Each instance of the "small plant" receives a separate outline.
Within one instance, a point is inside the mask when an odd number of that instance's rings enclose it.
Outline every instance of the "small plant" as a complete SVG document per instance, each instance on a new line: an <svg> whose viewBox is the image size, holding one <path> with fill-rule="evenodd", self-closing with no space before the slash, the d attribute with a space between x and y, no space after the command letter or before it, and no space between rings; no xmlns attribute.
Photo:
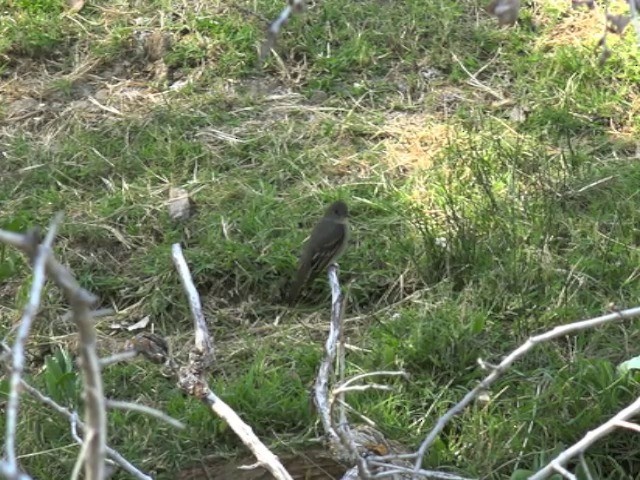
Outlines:
<svg viewBox="0 0 640 480"><path fill-rule="evenodd" d="M79 373L74 369L73 360L69 352L62 348L58 348L53 355L47 357L45 361L45 366L43 375L44 379L46 393L59 403L70 406L77 407L79 403L79 394L81 390Z"/></svg>

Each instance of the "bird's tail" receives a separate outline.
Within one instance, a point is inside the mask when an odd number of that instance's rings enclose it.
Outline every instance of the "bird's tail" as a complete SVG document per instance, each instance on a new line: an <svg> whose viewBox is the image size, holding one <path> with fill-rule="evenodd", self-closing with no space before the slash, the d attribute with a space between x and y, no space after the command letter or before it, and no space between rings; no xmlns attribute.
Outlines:
<svg viewBox="0 0 640 480"><path fill-rule="evenodd" d="M302 288L306 282L308 275L308 268L303 264L299 266L299 267L294 280L290 288L289 292L288 301L290 305L294 305L298 298Z"/></svg>

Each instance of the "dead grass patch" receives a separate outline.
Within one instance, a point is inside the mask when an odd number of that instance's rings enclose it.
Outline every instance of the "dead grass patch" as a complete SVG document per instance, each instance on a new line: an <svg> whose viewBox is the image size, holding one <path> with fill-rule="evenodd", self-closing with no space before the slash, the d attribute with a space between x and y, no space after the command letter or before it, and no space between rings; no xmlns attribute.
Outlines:
<svg viewBox="0 0 640 480"><path fill-rule="evenodd" d="M456 134L456 128L449 123L443 123L433 116L426 114L402 114L394 117L382 127L380 134L386 138L383 143L387 154L385 160L390 169L406 174L427 169L433 166L433 160L451 140Z"/></svg>
<svg viewBox="0 0 640 480"><path fill-rule="evenodd" d="M538 37L538 46L550 48L567 47L569 46L574 47L581 48L588 44L595 44L603 34L604 30L604 18L601 9L587 10L581 10L574 10L549 31L547 35L542 35Z"/></svg>

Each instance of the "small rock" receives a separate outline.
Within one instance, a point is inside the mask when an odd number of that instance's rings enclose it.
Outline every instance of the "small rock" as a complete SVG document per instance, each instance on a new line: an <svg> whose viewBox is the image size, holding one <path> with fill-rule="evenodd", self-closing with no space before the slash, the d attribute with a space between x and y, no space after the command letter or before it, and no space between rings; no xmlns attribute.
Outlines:
<svg viewBox="0 0 640 480"><path fill-rule="evenodd" d="M187 219L191 216L193 203L187 191L181 188L171 187L169 193L169 202L168 206L170 218L175 221L183 221Z"/></svg>

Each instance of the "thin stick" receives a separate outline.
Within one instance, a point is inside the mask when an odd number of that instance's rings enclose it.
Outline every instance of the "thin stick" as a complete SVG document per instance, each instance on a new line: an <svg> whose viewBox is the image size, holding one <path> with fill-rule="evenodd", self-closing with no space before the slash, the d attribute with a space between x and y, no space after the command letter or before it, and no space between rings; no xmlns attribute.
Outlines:
<svg viewBox="0 0 640 480"><path fill-rule="evenodd" d="M400 466L388 463L380 462L370 458L368 464L385 468L386 470L371 477L373 479L379 479L388 478L401 473L404 474L418 473L421 477L440 480L471 480L469 478L443 472L427 470L421 470L417 472L410 468Z"/></svg>
<svg viewBox="0 0 640 480"><path fill-rule="evenodd" d="M100 360L100 364L101 368L123 361L131 360L136 357L139 353L134 349L129 350L125 350L114 354L108 357L102 358Z"/></svg>
<svg viewBox="0 0 640 480"><path fill-rule="evenodd" d="M638 13L636 4L636 0L628 0L632 20L636 34L638 47L640 44L640 21L638 17Z"/></svg>
<svg viewBox="0 0 640 480"><path fill-rule="evenodd" d="M86 424L85 441L88 445L85 464L85 479L90 480L103 480L105 473L106 439L107 431L106 412L99 358L96 351L97 337L91 314L90 304L78 297L77 292L68 292L74 313L74 321L78 329L80 358L79 367L83 374Z"/></svg>
<svg viewBox="0 0 640 480"><path fill-rule="evenodd" d="M531 480L541 480L549 476L556 471L561 471L568 462L574 457L583 453L590 446L598 440L612 432L623 422L625 423L640 412L640 397L633 402L633 403L622 410L612 418L595 429L587 432L583 438L562 452L548 464L534 475L528 478Z"/></svg>
<svg viewBox="0 0 640 480"><path fill-rule="evenodd" d="M329 332L325 345L325 353L319 368L314 387L314 399L325 434L329 437L329 443L335 444L339 443L339 438L338 434L334 428L331 416L331 405L329 393L329 379L337 351L337 346L341 331L341 323L340 319L342 296L337 275L337 267L331 264L328 269L328 274L332 295L332 301L331 318Z"/></svg>
<svg viewBox="0 0 640 480"><path fill-rule="evenodd" d="M73 310L73 318L79 333L80 357L79 366L83 376L85 407L87 422L86 440L88 444L87 455L85 465L85 479L90 480L102 480L104 476L104 462L106 451L106 442L107 426L101 375L99 361L96 351L96 333L92 317L91 307L96 303L97 297L81 287L67 268L58 262L53 255L45 255L45 262L46 272L49 276L64 293ZM29 235L20 235L9 232L0 231L0 241L4 241L22 250L31 258L37 258L38 249Z"/></svg>
<svg viewBox="0 0 640 480"><path fill-rule="evenodd" d="M203 357L210 358L214 354L211 340L202 310L200 298L191 276L189 268L184 258L180 244L178 243L172 245L172 256L174 264L179 274L180 279L188 299L189 305L193 316L195 335L195 350Z"/></svg>
<svg viewBox="0 0 640 480"><path fill-rule="evenodd" d="M267 37L261 46L259 57L259 62L262 63L268 56L271 50L276 44L278 34L279 34L282 27L293 13L304 11L304 0L289 0L289 4L283 9L279 15L269 26L267 32Z"/></svg>
<svg viewBox="0 0 640 480"><path fill-rule="evenodd" d="M184 429L185 425L181 422L169 416L161 411L148 406L132 402L130 402L107 399L106 404L107 408L126 410L139 412L156 418L170 425L175 428Z"/></svg>
<svg viewBox="0 0 640 480"><path fill-rule="evenodd" d="M78 419L77 412L74 411L72 414L72 418L70 423L72 436L81 447L72 471L71 475L70 480L78 480L82 466L86 458L87 452L87 443L83 441L78 434L77 429Z"/></svg>
<svg viewBox="0 0 640 480"><path fill-rule="evenodd" d="M3 471L6 477L14 477L19 474L15 447L15 438L18 419L19 401L19 389L24 367L24 346L28 337L32 323L39 310L41 294L46 280L45 271L46 260L50 254L53 241L62 218L62 214L58 213L54 218L44 241L40 246L31 245L36 252L35 259L33 263L33 279L27 304L24 310L19 326L13 348L10 388L6 416L5 443L5 455L6 459L3 463ZM37 241L34 235L29 235L29 239L33 242Z"/></svg>

